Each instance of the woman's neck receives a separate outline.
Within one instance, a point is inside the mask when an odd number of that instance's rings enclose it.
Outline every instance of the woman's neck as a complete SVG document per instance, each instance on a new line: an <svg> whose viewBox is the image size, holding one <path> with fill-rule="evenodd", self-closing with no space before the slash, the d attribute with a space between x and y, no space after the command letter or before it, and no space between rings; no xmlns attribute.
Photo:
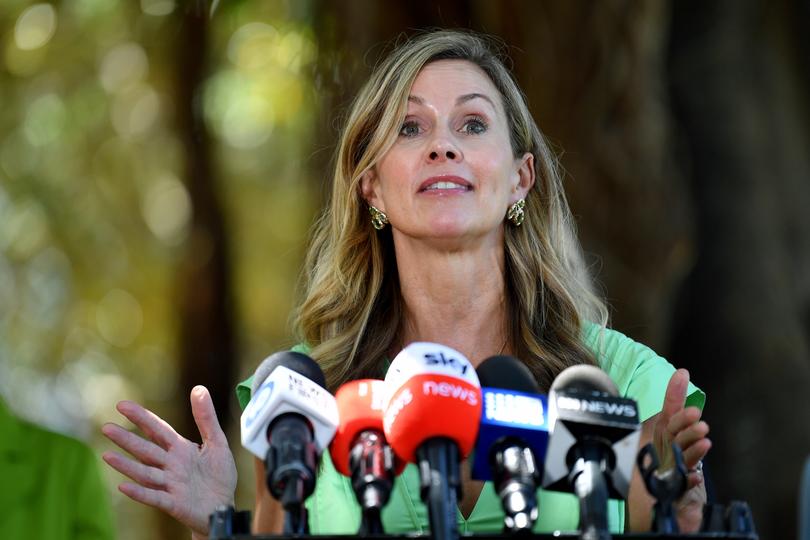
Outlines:
<svg viewBox="0 0 810 540"><path fill-rule="evenodd" d="M461 352L476 366L490 356L508 352L506 316L503 237L469 249L451 251L438 249L420 242L406 241L395 241L395 247L401 292L404 302L404 322L400 337L400 347L414 341L434 342L449 346Z"/></svg>

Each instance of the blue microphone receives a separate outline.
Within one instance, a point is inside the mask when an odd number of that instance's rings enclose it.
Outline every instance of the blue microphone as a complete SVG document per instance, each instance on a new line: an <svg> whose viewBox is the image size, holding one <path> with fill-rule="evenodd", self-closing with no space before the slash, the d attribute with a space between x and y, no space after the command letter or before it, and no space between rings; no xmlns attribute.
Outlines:
<svg viewBox="0 0 810 540"><path fill-rule="evenodd" d="M538 512L536 495L549 436L547 420L547 397L539 394L539 390L533 376L525 364L510 356L494 356L482 362L477 371L482 388L483 408L473 459L471 477L478 480L492 480L503 505L504 513L504 530L508 532L530 531L538 517Z"/></svg>

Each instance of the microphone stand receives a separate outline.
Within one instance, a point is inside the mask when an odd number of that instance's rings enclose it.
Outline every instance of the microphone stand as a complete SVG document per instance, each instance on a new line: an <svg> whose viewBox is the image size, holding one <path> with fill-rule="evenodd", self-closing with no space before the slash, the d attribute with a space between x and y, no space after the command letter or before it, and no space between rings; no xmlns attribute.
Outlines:
<svg viewBox="0 0 810 540"><path fill-rule="evenodd" d="M350 455L350 468L352 472L352 486L362 510L362 519L358 534L365 535L385 534L381 518L381 510L388 502L393 485L394 469L394 455L392 449L385 442L384 436L379 432L372 430L366 430L359 435Z"/></svg>
<svg viewBox="0 0 810 540"><path fill-rule="evenodd" d="M531 449L518 441L507 439L496 447L490 454L490 461L493 472L494 485L501 500L504 513L504 533L518 533L531 532L538 517L538 508L536 494L537 487L539 480L539 474L534 455Z"/></svg>
<svg viewBox="0 0 810 540"><path fill-rule="evenodd" d="M610 540L611 536L609 532L607 511L608 501L608 487L604 472L606 468L604 443L598 440L586 439L574 450L574 463L568 478L580 503L580 540Z"/></svg>
<svg viewBox="0 0 810 540"><path fill-rule="evenodd" d="M457 445L449 439L441 437L426 440L416 451L420 475L420 492L422 500L428 507L431 534L434 540L458 540L459 536L456 513L457 509L457 502L461 492L459 456Z"/></svg>
<svg viewBox="0 0 810 540"><path fill-rule="evenodd" d="M314 489L317 458L317 453L310 426L305 418L296 414L287 414L277 418L268 431L273 433L265 462L266 470L266 483L271 494L279 500L285 510L284 534L301 535L309 534L308 517L304 502Z"/></svg>

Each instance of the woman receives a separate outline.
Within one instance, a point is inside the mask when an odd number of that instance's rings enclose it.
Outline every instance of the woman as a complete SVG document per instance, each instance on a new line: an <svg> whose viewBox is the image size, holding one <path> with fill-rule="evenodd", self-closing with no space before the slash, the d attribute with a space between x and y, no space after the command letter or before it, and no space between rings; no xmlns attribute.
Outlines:
<svg viewBox="0 0 810 540"><path fill-rule="evenodd" d="M623 394L638 401L643 421L642 445L653 440L666 463L671 463L670 441L680 443L689 469L689 490L677 506L682 531L697 530L705 491L698 465L710 448L707 424L699 419L704 395L688 383L688 373L674 368L647 348L605 327L606 309L591 288L555 162L528 110L522 93L485 39L463 32L439 31L421 35L397 48L379 65L354 102L339 144L331 201L320 221L306 262L305 298L296 314L297 329L308 353L322 365L331 389L358 377L383 377L387 360L412 341L434 341L463 352L475 365L495 354L511 354L524 361L545 390L564 367L582 363L598 364L612 377ZM104 427L105 434L140 460L131 460L115 453L105 454L105 461L137 482L120 487L131 498L162 508L202 535L206 529L205 518L218 502L232 501L235 482L232 461L205 389L192 390L192 406L205 443L199 448L176 435L170 427L134 403L122 402L118 408L154 442L146 441L111 424ZM355 532L360 517L347 480L338 476L325 456L315 495L308 500L312 532ZM382 517L388 531L423 530L428 517L414 487L415 472L411 466L402 476ZM460 530L499 530L502 523L492 489L465 477L459 512ZM627 505L611 501L611 529L648 529L652 502L635 472ZM577 504L569 495L540 492L538 530L573 529L577 522ZM263 465L257 460L257 500L254 525L257 531L280 531L282 513L265 489ZM237 391L243 404L250 398L247 381ZM194 490L199 482L208 482L206 495ZM212 465L219 473L199 474Z"/></svg>

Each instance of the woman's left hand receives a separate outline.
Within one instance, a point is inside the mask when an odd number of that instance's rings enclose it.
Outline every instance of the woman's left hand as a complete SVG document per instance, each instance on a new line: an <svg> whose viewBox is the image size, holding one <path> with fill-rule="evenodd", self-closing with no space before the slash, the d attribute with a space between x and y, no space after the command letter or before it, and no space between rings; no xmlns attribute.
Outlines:
<svg viewBox="0 0 810 540"><path fill-rule="evenodd" d="M661 471L674 467L675 463L672 447L673 442L677 443L682 451L685 464L688 470L687 492L676 503L678 526L682 532L697 532L701 525L703 506L707 499L701 465L703 459L711 447L711 442L707 437L709 430L708 424L701 420L701 410L696 407L684 407L689 380L689 372L684 369L678 369L673 375L668 384L662 411L657 417L654 425L653 442L661 464Z"/></svg>

